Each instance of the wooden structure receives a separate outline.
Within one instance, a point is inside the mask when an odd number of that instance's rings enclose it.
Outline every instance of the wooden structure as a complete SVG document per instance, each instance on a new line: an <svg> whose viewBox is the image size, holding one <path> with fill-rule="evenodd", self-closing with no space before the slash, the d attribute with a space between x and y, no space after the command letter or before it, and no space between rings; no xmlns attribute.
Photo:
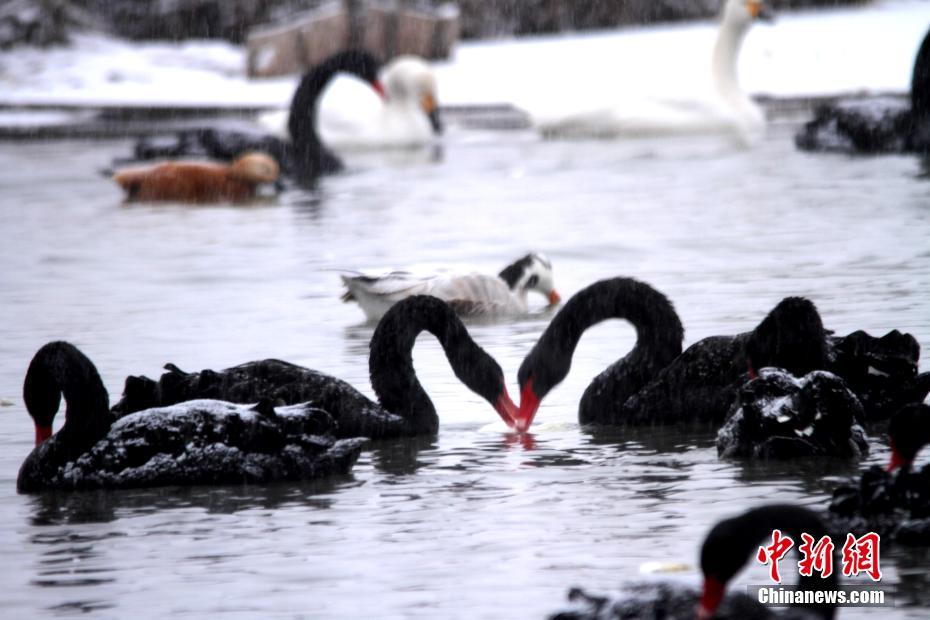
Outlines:
<svg viewBox="0 0 930 620"><path fill-rule="evenodd" d="M360 0L347 0L343 2L331 2L311 11L297 15L286 24L276 25L253 30L247 38L248 76L253 77L269 77L303 72L332 54L350 47L363 47L385 61L397 55L411 54L430 59L448 58L459 35L459 13L457 7L451 4L428 10L411 8L409 2L388 1L384 2L364 2Z"/></svg>

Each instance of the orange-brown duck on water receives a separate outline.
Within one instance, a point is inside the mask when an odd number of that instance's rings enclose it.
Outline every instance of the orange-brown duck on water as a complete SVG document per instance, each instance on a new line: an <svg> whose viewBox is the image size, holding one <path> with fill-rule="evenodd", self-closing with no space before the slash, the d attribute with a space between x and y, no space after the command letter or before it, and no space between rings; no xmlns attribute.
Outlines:
<svg viewBox="0 0 930 620"><path fill-rule="evenodd" d="M277 181L279 174L279 164L271 157L263 153L251 152L242 155L229 164L204 161L169 161L150 166L128 168L114 173L113 178L127 193L127 201L171 201L200 203L219 202L243 202L254 198L259 185Z"/></svg>

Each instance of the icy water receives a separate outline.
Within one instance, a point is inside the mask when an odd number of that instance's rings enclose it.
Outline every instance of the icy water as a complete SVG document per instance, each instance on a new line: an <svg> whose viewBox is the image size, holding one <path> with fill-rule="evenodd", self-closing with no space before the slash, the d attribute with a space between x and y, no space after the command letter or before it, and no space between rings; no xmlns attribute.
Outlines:
<svg viewBox="0 0 930 620"><path fill-rule="evenodd" d="M561 608L573 584L604 593L641 578L647 561L695 563L701 538L714 521L773 499L824 508L831 487L866 463L747 464L718 461L711 436L652 430L594 437L576 424L577 402L589 379L632 346L633 329L615 320L588 331L577 350L570 377L543 402L530 443L507 434L488 405L457 382L435 340L423 335L415 348L416 368L443 421L438 438L376 445L364 452L351 477L320 483L17 496L14 488L19 465L32 447L33 433L21 400L21 382L31 354L49 339L72 340L96 362L115 402L127 373L156 375L166 361L191 371L273 356L337 374L367 392L367 344L373 330L356 306L341 304L338 269L462 267L494 272L529 250L545 251L553 261L558 289L566 297L596 279L624 274L649 282L672 298L686 328L686 341L751 329L783 295L807 295L817 303L827 326L839 332L908 330L930 351L930 186L919 161L905 156L864 159L800 154L793 150L790 127L780 126L752 151L739 151L719 142L542 142L529 134L451 132L441 152L348 157L351 173L325 179L317 192L291 192L258 207L124 206L118 191L96 172L130 147L127 142L0 143L0 361L0 493L0 608L4 617L71 616L90 611L102 618L188 617L540 618ZM881 617L926 617L930 608L929 552L887 548L882 559L887 582L899 583L899 609L881 611ZM522 320L469 326L475 339L502 363L514 394L517 367L547 323L546 315ZM742 572L737 584L765 582L764 567ZM888 458L880 436L868 464ZM673 578L697 584L694 569ZM844 610L839 617L865 617L865 610Z"/></svg>

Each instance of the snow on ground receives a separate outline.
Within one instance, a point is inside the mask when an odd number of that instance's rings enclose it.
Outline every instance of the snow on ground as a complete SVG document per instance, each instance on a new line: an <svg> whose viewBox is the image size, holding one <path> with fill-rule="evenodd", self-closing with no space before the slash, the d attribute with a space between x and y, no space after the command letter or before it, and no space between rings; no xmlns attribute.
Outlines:
<svg viewBox="0 0 930 620"><path fill-rule="evenodd" d="M656 95L679 94L701 88L709 81L709 61L717 24L699 23L619 29L615 31L459 44L451 62L436 63L442 104L512 103L530 110L554 101L587 106L633 93ZM71 48L47 50L20 48L0 54L0 104L109 104L243 106L287 106L297 77L249 80L244 76L245 54L241 47L219 42L156 43L136 44L94 35L79 35ZM740 61L740 75L744 88L752 93L782 96L834 94L867 91L907 92L913 59L930 22L930 3L925 0L879 0L864 7L783 14L772 24L757 24L746 38ZM340 79L328 96L330 107L351 108L354 91Z"/></svg>

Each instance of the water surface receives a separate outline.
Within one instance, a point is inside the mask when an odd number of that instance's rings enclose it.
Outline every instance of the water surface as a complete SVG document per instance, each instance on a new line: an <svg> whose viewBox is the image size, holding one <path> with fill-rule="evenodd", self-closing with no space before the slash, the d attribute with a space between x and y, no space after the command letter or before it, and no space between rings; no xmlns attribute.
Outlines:
<svg viewBox="0 0 930 620"><path fill-rule="evenodd" d="M127 373L156 375L166 361L192 371L274 356L339 375L367 393L367 347L372 331L358 308L341 303L338 270L462 266L492 273L530 249L549 254L564 298L596 279L624 274L649 282L672 298L685 326L687 345L705 336L749 330L785 295L809 295L830 327L836 331L905 329L930 348L930 189L919 161L905 156L853 159L795 152L789 126L776 126L758 147L747 152L716 141L544 142L527 133L451 132L437 152L350 156L348 174L325 179L316 192L292 192L255 207L125 206L117 189L96 171L129 150L129 142L0 143L0 321L6 327L0 348L0 430L0 607L8 617L70 616L93 610L98 617L230 617L539 618L559 609L572 584L607 592L638 578L644 562L695 562L700 539L714 521L767 501L793 501L822 509L835 482L888 455L879 437L866 463L745 464L717 461L712 435L646 429L595 437L576 425L577 402L589 379L632 346L634 330L620 322L607 322L584 335L568 379L542 404L531 445L506 433L487 404L457 382L435 340L423 335L415 348L416 368L443 421L439 437L377 445L363 454L351 477L317 483L19 496L14 492L17 469L31 447L33 433L19 394L30 355L49 339L68 339L95 360L114 401ZM549 320L542 314L522 320L470 326L474 338L499 360L515 392L516 369ZM882 563L887 580L901 583L901 601L922 604L881 613L883 617L925 617L930 606L927 552L887 549ZM764 567L742 573L739 583L763 583ZM864 610L845 610L840 617L865 617ZM694 571L676 578L697 583Z"/></svg>

